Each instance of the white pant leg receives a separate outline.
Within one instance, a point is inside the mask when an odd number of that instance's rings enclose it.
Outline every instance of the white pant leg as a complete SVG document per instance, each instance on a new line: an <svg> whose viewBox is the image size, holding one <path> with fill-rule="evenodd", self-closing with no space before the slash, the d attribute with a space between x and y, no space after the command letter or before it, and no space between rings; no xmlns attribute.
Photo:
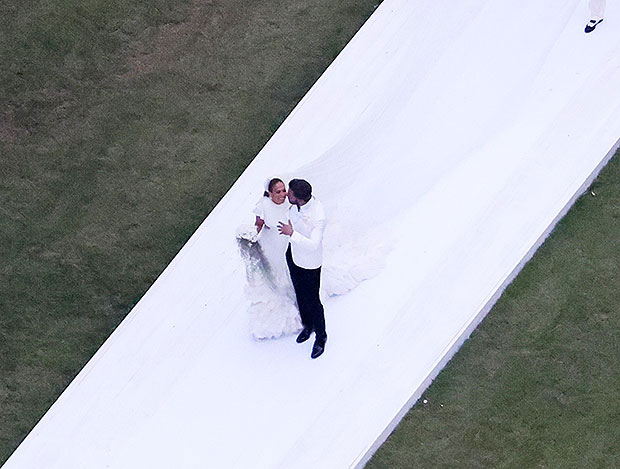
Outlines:
<svg viewBox="0 0 620 469"><path fill-rule="evenodd" d="M603 18L606 4L606 0L589 0L589 6L591 14L591 19L597 20L597 21Z"/></svg>

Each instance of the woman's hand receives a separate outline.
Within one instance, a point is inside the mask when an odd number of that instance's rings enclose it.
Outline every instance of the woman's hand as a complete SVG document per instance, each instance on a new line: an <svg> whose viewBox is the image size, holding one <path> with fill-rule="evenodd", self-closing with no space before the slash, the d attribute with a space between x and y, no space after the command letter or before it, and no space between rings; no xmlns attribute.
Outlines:
<svg viewBox="0 0 620 469"><path fill-rule="evenodd" d="M264 225L265 221L258 216L256 216L255 226L257 227L257 231L259 234Z"/></svg>

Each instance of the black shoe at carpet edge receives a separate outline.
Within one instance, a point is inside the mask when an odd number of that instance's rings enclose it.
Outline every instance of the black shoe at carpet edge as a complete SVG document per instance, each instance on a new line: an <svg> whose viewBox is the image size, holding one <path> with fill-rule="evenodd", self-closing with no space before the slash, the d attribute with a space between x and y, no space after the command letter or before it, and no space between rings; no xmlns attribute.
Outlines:
<svg viewBox="0 0 620 469"><path fill-rule="evenodd" d="M584 33L589 33L593 31L599 23L600 24L603 20L604 19L597 20L593 20L592 18L587 24L584 31L586 32Z"/></svg>
<svg viewBox="0 0 620 469"><path fill-rule="evenodd" d="M315 359L322 355L325 349L326 337L324 338L318 338L316 339L312 350L311 357L313 359Z"/></svg>
<svg viewBox="0 0 620 469"><path fill-rule="evenodd" d="M312 333L312 329L310 328L305 328L305 326L299 334L296 340L297 343L302 343L308 340L310 337Z"/></svg>

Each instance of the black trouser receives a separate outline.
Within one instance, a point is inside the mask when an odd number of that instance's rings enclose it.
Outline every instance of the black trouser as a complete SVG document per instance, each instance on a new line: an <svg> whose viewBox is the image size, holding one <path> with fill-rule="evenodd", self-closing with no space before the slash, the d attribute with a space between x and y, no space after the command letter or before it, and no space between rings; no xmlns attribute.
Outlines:
<svg viewBox="0 0 620 469"><path fill-rule="evenodd" d="M324 313L324 309L319 296L321 268L313 269L305 269L298 266L293 262L290 243L286 253L286 258L290 274L296 295L298 305L303 326L310 329L314 330L317 338L326 338Z"/></svg>

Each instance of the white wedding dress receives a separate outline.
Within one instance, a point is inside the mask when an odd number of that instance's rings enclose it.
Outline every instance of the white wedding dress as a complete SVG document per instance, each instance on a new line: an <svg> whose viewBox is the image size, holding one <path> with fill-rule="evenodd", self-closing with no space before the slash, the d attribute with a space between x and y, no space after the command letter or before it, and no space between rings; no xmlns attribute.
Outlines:
<svg viewBox="0 0 620 469"><path fill-rule="evenodd" d="M251 334L257 339L268 339L296 333L301 329L301 323L293 289L285 259L289 238L278 233L278 222L288 222L288 209L291 205L286 201L278 206L268 197L262 197L257 204L254 213L266 223L258 234L255 226L240 227L237 236L241 254L245 261L247 278L246 293L249 300L249 326Z"/></svg>

